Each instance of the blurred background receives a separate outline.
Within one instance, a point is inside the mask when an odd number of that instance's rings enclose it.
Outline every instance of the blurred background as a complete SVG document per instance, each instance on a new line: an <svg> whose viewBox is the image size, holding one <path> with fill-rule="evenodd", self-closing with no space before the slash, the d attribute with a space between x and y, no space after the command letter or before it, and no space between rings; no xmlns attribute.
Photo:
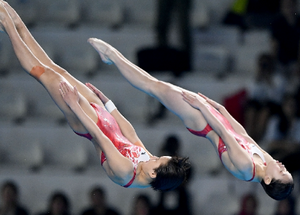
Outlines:
<svg viewBox="0 0 300 215"><path fill-rule="evenodd" d="M40 84L23 71L14 53L8 37L2 33L0 39L0 181L2 185L0 207L0 215L37 215L41 214L62 215L85 215L122 214L126 215L159 214L230 215L239 214L254 215L293 214L300 213L299 198L299 166L300 162L299 79L299 59L300 20L298 16L300 9L296 0L101 0L6 0L17 11L33 35L51 58L82 82L91 82L106 94L135 128L141 140L153 154L177 154L189 156L193 166L188 183L174 191L163 194L147 189L127 189L116 185L104 174L92 145L89 141L74 134L64 120L62 114ZM175 115L166 110L154 99L130 86L114 66L104 65L96 51L86 42L89 37L100 38L115 47L127 58L159 79L170 82L196 92L200 92L224 105L258 143L276 158L282 160L295 177L295 188L292 198L278 203L268 197L259 184L239 181L229 174L222 165L208 140L190 134Z"/></svg>

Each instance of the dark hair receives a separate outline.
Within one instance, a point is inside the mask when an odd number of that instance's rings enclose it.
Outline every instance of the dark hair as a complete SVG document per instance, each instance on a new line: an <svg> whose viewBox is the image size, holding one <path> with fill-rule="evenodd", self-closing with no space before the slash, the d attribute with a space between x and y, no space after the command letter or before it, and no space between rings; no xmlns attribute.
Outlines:
<svg viewBox="0 0 300 215"><path fill-rule="evenodd" d="M140 202L144 203L143 207L142 207L143 209L148 211L147 215L148 214L152 214L152 210L153 208L151 200L149 195L145 193L141 193L139 194L135 197L134 202L132 206L132 211L131 213L132 215L137 214L137 210L138 202Z"/></svg>
<svg viewBox="0 0 300 215"><path fill-rule="evenodd" d="M163 165L161 165L157 168L155 170L156 174L156 178L154 178L150 184L151 186L154 190L167 191L173 190L183 183L186 179L187 173L191 166L188 160L190 158L186 157L183 157L185 158L174 156L169 160L167 164Z"/></svg>
<svg viewBox="0 0 300 215"><path fill-rule="evenodd" d="M91 197L92 196L96 194L97 193L103 196L104 197L106 193L105 192L104 188L100 186L95 186L95 188L94 186L90 192Z"/></svg>
<svg viewBox="0 0 300 215"><path fill-rule="evenodd" d="M289 102L292 101L294 106L295 106L294 108L295 110L294 115L296 115L296 97L292 94L287 93L287 94L284 95L283 99L278 116L279 118L278 130L285 136L287 136L290 129L292 125L292 120L288 119L291 118L286 114L284 110L284 106L287 104L290 105Z"/></svg>
<svg viewBox="0 0 300 215"><path fill-rule="evenodd" d="M152 204L151 200L148 194L140 194L136 196L135 203L139 201L141 201L145 203L149 208L150 210L152 206Z"/></svg>
<svg viewBox="0 0 300 215"><path fill-rule="evenodd" d="M282 200L288 197L291 193L292 192L294 187L294 183L293 182L283 183L282 181L278 180L272 179L270 184L269 185L265 184L264 180L261 181L261 184L267 194L272 198L276 200Z"/></svg>
<svg viewBox="0 0 300 215"><path fill-rule="evenodd" d="M248 193L244 195L241 200L240 210L238 214L239 215L246 214L250 214L250 209L252 212L251 214L255 214L257 210L259 202L258 201L257 196L253 193ZM249 201L251 203L249 204ZM252 206L248 206L250 205L251 205Z"/></svg>
<svg viewBox="0 0 300 215"><path fill-rule="evenodd" d="M5 182L4 182L2 186L2 193L6 188L10 188L17 196L18 194L18 189L17 185L14 181L10 180L9 180Z"/></svg>
<svg viewBox="0 0 300 215"><path fill-rule="evenodd" d="M280 211L280 208L282 204L286 203L288 204L288 208L284 208L287 210L286 213L288 215L296 215L296 204L295 197L292 195L290 195L290 196L282 201L279 201L277 204L276 208L275 215L279 215L282 214L278 211Z"/></svg>
<svg viewBox="0 0 300 215"><path fill-rule="evenodd" d="M58 200L62 201L65 206L65 215L68 215L69 214L70 204L69 200L67 196L64 192L60 191L55 191L55 193L54 191L50 197L49 206L48 210L50 213L50 214L52 213L51 208L54 201Z"/></svg>
<svg viewBox="0 0 300 215"><path fill-rule="evenodd" d="M257 61L260 68L264 70L265 71L272 71L270 72L274 71L275 67L275 59L271 54L267 53L261 53L258 57Z"/></svg>

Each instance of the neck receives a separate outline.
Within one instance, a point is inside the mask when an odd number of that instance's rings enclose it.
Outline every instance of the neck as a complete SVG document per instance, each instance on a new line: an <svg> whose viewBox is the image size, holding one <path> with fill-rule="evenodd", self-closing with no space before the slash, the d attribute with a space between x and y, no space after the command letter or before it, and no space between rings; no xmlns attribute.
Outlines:
<svg viewBox="0 0 300 215"><path fill-rule="evenodd" d="M255 176L256 174L254 181L258 182L262 182L260 181L264 178L266 170L266 166L262 163L256 163L255 166L256 164L255 169L256 167L255 172Z"/></svg>
<svg viewBox="0 0 300 215"><path fill-rule="evenodd" d="M136 172L136 179L138 183L139 184L144 187L149 187L152 180L148 173L146 173L143 169L142 164L143 164L141 161L137 167Z"/></svg>

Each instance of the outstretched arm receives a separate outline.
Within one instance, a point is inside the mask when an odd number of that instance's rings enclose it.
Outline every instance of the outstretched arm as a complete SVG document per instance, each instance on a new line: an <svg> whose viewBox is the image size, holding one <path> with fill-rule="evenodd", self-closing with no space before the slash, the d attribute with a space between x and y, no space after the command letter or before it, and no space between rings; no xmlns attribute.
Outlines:
<svg viewBox="0 0 300 215"><path fill-rule="evenodd" d="M94 121L84 112L79 103L79 95L76 87L72 87L65 82L60 82L60 92L63 98L66 103L76 115L93 138L93 142L98 144L98 147L105 153L110 170L108 173L109 175L114 177L121 178L125 176L129 172L133 170L133 166L129 159L124 157L120 153L109 139L103 133L98 127Z"/></svg>
<svg viewBox="0 0 300 215"><path fill-rule="evenodd" d="M226 146L229 157L233 165L244 175L245 179L251 178L252 170L252 161L250 157L247 152L243 149L232 135L228 131L225 127L211 112L208 108L210 104L204 99L199 96L201 95L190 94L192 93L183 92L182 95L184 100L196 109L200 110L204 117L208 123L213 129L221 138L224 142ZM251 173L250 175L247 174Z"/></svg>
<svg viewBox="0 0 300 215"><path fill-rule="evenodd" d="M200 93L198 93L198 95L205 99L207 103L209 103L211 105L223 115L229 122L233 128L236 132L243 135L243 134L247 134L247 133L243 126L231 116L231 115L226 109L224 106L218 103L211 99Z"/></svg>
<svg viewBox="0 0 300 215"><path fill-rule="evenodd" d="M117 108L112 111L111 110L111 115L114 117L118 124L120 128L122 133L130 142L143 148L152 156L152 155L146 148L139 138L134 128L130 122L119 112ZM106 104L109 100L110 99L101 92L101 91L91 84L89 83L85 84L96 94L103 103L104 104Z"/></svg>
<svg viewBox="0 0 300 215"><path fill-rule="evenodd" d="M245 129L240 123L236 121L226 109L224 106L212 100L200 93L198 93L200 97L201 96L202 97L217 110L227 119L233 128L236 132L248 138L246 139L251 139L251 142L257 146L260 150L266 154L269 154L259 146L247 133ZM270 155L266 155L264 156L268 156Z"/></svg>

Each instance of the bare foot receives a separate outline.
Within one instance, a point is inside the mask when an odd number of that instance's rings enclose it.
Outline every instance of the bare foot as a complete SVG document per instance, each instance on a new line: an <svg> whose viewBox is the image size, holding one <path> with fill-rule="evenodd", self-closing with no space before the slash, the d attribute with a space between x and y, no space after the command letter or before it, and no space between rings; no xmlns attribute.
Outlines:
<svg viewBox="0 0 300 215"><path fill-rule="evenodd" d="M89 38L88 41L95 49L99 54L103 62L109 65L113 64L113 62L108 56L111 51L112 47L108 44L101 40L96 38Z"/></svg>
<svg viewBox="0 0 300 215"><path fill-rule="evenodd" d="M22 23L22 20L21 19L17 13L6 1L0 0L0 4L2 2L4 6L4 7L7 11L12 19L17 29Z"/></svg>

